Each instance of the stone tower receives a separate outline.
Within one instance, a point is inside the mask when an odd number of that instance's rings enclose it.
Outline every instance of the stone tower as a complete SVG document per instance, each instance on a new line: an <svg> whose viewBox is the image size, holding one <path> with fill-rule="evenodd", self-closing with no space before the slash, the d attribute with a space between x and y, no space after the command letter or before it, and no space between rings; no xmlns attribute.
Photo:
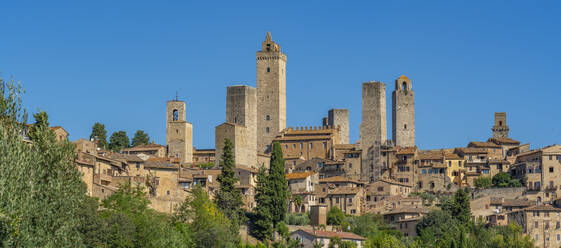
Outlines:
<svg viewBox="0 0 561 248"><path fill-rule="evenodd" d="M402 147L411 147L415 146L415 107L414 92L412 89L410 79L403 75L395 81L395 89L392 94L392 138L395 145Z"/></svg>
<svg viewBox="0 0 561 248"><path fill-rule="evenodd" d="M262 50L256 53L257 69L257 148L259 152L267 152L270 145L274 137L281 131L286 128L286 55L282 53L279 45L272 41L270 33L268 32L265 40L262 44Z"/></svg>
<svg viewBox="0 0 561 248"><path fill-rule="evenodd" d="M380 146L386 142L387 138L386 107L385 83L372 81L362 84L362 121L360 127L360 140L362 152L361 175L361 179L364 181L373 181L379 177L381 172L381 162L372 154L379 153Z"/></svg>
<svg viewBox="0 0 561 248"><path fill-rule="evenodd" d="M495 112L495 122L493 127L492 128L493 134L493 138L508 138L509 134L509 128L506 121L506 112Z"/></svg>
<svg viewBox="0 0 561 248"><path fill-rule="evenodd" d="M192 136L192 124L186 121L186 106L185 101L173 100L171 101L167 101L166 122L167 122L166 129L166 141L168 152L168 157L181 158L182 163L192 163L193 155Z"/></svg>
<svg viewBox="0 0 561 248"><path fill-rule="evenodd" d="M223 149L224 139L229 138L233 145L236 166L249 167L254 167L257 163L257 103L256 89L253 87L241 85L239 86L231 86L227 88L226 107L226 123L217 127L215 132L216 154L215 161L220 161Z"/></svg>
<svg viewBox="0 0 561 248"><path fill-rule="evenodd" d="M327 126L331 126L336 129L338 127L340 127L339 134L339 143L342 144L349 144L349 110L347 109L332 109L328 111Z"/></svg>

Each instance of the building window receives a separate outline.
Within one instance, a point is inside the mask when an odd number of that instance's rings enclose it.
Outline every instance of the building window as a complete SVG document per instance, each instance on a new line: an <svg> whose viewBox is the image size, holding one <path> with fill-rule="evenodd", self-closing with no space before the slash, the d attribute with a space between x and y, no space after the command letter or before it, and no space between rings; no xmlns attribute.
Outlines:
<svg viewBox="0 0 561 248"><path fill-rule="evenodd" d="M384 188L383 187L379 187L377 188L378 192L383 192L384 190Z"/></svg>
<svg viewBox="0 0 561 248"><path fill-rule="evenodd" d="M178 111L179 110L175 109L173 111L173 121L177 121L178 119Z"/></svg>
<svg viewBox="0 0 561 248"><path fill-rule="evenodd" d="M534 227L537 228L538 228L539 225L537 221L534 222Z"/></svg>
<svg viewBox="0 0 561 248"><path fill-rule="evenodd" d="M169 194L170 196L170 191L169 190L166 192L168 196Z"/></svg>
<svg viewBox="0 0 561 248"><path fill-rule="evenodd" d="M407 126L408 125L404 124L404 130L407 130Z"/></svg>
<svg viewBox="0 0 561 248"><path fill-rule="evenodd" d="M453 166L452 165L452 161L448 161L449 167Z"/></svg>
<svg viewBox="0 0 561 248"><path fill-rule="evenodd" d="M303 149L303 143L300 143L300 149Z"/></svg>
<svg viewBox="0 0 561 248"><path fill-rule="evenodd" d="M270 132L270 128L268 127L266 127L266 133L269 133Z"/></svg>
<svg viewBox="0 0 561 248"><path fill-rule="evenodd" d="M352 209L351 212L351 214L356 214L356 210Z"/></svg>
<svg viewBox="0 0 561 248"><path fill-rule="evenodd" d="M327 142L323 142L323 145L324 149L327 149Z"/></svg>
<svg viewBox="0 0 561 248"><path fill-rule="evenodd" d="M270 72L270 67L267 67L267 72ZM268 49L269 49L269 48L268 47Z"/></svg>
<svg viewBox="0 0 561 248"><path fill-rule="evenodd" d="M313 143L310 143L310 149L313 149Z"/></svg>
<svg viewBox="0 0 561 248"><path fill-rule="evenodd" d="M552 173L554 172L554 168L553 167L549 167L549 172Z"/></svg>
<svg viewBox="0 0 561 248"><path fill-rule="evenodd" d="M537 234L535 234L535 240L538 241L539 237L539 235ZM536 228L537 228L537 227L536 226Z"/></svg>
<svg viewBox="0 0 561 248"><path fill-rule="evenodd" d="M335 198L337 205L339 202L339 198L337 197Z"/></svg>
<svg viewBox="0 0 561 248"><path fill-rule="evenodd" d="M266 120L269 121L270 119L270 115L266 115Z"/></svg>
<svg viewBox="0 0 561 248"><path fill-rule="evenodd" d="M140 169L140 163L138 162L136 162L136 168L139 169Z"/></svg>
<svg viewBox="0 0 561 248"><path fill-rule="evenodd" d="M462 166L462 161L458 161L459 168L460 167Z"/></svg>

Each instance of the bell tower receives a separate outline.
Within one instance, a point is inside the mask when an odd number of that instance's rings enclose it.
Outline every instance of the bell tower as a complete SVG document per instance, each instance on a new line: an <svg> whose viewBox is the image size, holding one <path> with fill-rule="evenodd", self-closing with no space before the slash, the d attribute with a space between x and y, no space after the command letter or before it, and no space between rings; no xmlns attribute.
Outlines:
<svg viewBox="0 0 561 248"><path fill-rule="evenodd" d="M495 123L493 127L492 128L493 134L493 138L508 138L509 134L509 128L506 121L506 112L495 112Z"/></svg>
<svg viewBox="0 0 561 248"><path fill-rule="evenodd" d="M395 89L392 93L392 137L395 145L403 147L411 147L415 146L415 95L411 85L410 79L404 75L395 80Z"/></svg>
<svg viewBox="0 0 561 248"><path fill-rule="evenodd" d="M168 157L177 158L181 158L181 163L192 163L193 154L192 139L192 124L186 121L186 102L175 99L176 100L167 101L166 122L166 141Z"/></svg>
<svg viewBox="0 0 561 248"><path fill-rule="evenodd" d="M273 41L268 31L265 40L262 44L262 49L256 53L257 73L257 149L259 153L268 152L272 141L280 131L286 128L286 55L281 52L281 47Z"/></svg>

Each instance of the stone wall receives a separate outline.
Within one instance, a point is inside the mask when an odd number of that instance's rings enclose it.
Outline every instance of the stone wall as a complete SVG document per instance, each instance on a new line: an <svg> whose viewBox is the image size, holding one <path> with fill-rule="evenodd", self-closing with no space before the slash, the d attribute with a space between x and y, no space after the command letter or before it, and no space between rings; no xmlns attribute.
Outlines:
<svg viewBox="0 0 561 248"><path fill-rule="evenodd" d="M247 127L231 123L225 123L216 127L215 132L215 142L216 152L215 165L220 165L221 161L221 157L223 152L224 144L225 139L229 139L232 142L235 165L243 167L250 167L250 165L254 165L257 160L256 156L256 152L249 147L249 144L247 132Z"/></svg>
<svg viewBox="0 0 561 248"><path fill-rule="evenodd" d="M330 126L334 128L340 128L339 131L339 144L349 144L349 109L332 109L328 111L328 118L327 122L328 126Z"/></svg>
<svg viewBox="0 0 561 248"><path fill-rule="evenodd" d="M243 155L247 157L245 162L248 166L255 167L257 164L257 96L256 89L252 87L243 85L241 86L232 86L227 88L226 122L233 123L246 127L247 153Z"/></svg>
<svg viewBox="0 0 561 248"><path fill-rule="evenodd" d="M411 82L406 76L402 76L395 81L395 89L392 94L392 138L396 146L405 147L411 147L415 146L415 111L414 92L411 86Z"/></svg>
<svg viewBox="0 0 561 248"><path fill-rule="evenodd" d="M379 161L375 161L373 160L379 157L380 147L387 139L386 106L386 101L385 84L381 82L370 81L362 84L362 121L360 127L360 139L362 154L362 167L361 171L364 181L374 181L379 175L375 170L376 168L380 168Z"/></svg>

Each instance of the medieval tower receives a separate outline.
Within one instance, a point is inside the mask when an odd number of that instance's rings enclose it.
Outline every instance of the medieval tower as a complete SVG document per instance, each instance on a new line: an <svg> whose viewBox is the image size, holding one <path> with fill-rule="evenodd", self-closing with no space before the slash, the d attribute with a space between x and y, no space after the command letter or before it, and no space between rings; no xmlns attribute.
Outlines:
<svg viewBox="0 0 561 248"><path fill-rule="evenodd" d="M338 131L339 139L339 144L349 144L349 109L332 109L328 111L328 116L325 121L324 126L330 126L336 129L339 128L339 133Z"/></svg>
<svg viewBox="0 0 561 248"><path fill-rule="evenodd" d="M509 134L509 128L506 121L506 112L495 112L495 123L493 127L492 128L493 134L493 138L508 138Z"/></svg>
<svg viewBox="0 0 561 248"><path fill-rule="evenodd" d="M415 109L414 92L412 89L410 79L403 75L395 81L395 89L392 94L392 138L395 145L402 147L411 147L415 146Z"/></svg>
<svg viewBox="0 0 561 248"><path fill-rule="evenodd" d="M168 157L180 158L182 163L192 163L193 157L193 148L192 143L193 133L192 124L186 121L186 106L185 101L173 100L171 101L167 101L166 122L166 143L168 151Z"/></svg>
<svg viewBox="0 0 561 248"><path fill-rule="evenodd" d="M270 33L268 32L265 40L262 44L262 50L256 53L257 69L257 150L262 153L268 151L272 141L279 132L286 128L286 55L282 53L279 45L272 41Z"/></svg>
<svg viewBox="0 0 561 248"><path fill-rule="evenodd" d="M362 152L361 175L361 179L364 181L373 181L379 177L381 172L381 163L379 160L380 146L386 142L387 138L386 107L385 83L372 81L362 84L362 121L360 127L360 140Z"/></svg>
<svg viewBox="0 0 561 248"><path fill-rule="evenodd" d="M215 161L220 162L223 151L224 140L228 139L232 142L235 164L238 167L255 167L257 164L257 103L256 88L243 85L231 86L227 88L226 105L226 122L216 127L215 134L215 142L216 148Z"/></svg>

